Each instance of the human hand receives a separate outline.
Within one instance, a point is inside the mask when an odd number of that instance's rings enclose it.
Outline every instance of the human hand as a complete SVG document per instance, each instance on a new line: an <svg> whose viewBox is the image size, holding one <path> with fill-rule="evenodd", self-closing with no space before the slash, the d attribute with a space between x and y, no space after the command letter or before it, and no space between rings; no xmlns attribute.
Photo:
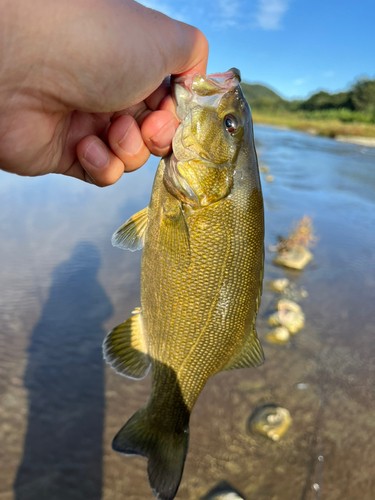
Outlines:
<svg viewBox="0 0 375 500"><path fill-rule="evenodd" d="M205 73L208 54L208 44L203 34L197 29L169 18L130 0L66 0L59 2L52 0L0 0L0 140L0 168L22 175L34 176L50 173L61 173L103 186L112 184L118 180L124 171L132 171L143 165L151 154L164 157L170 151L172 139L178 124L167 78L171 74Z"/></svg>

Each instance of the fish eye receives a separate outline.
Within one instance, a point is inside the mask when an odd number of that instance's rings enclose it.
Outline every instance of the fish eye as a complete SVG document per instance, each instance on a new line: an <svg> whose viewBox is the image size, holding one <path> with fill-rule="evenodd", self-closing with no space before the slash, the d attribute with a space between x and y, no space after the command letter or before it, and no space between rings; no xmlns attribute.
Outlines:
<svg viewBox="0 0 375 500"><path fill-rule="evenodd" d="M227 131L232 134L236 132L239 126L238 121L234 115L230 114L229 114L224 117L224 123Z"/></svg>

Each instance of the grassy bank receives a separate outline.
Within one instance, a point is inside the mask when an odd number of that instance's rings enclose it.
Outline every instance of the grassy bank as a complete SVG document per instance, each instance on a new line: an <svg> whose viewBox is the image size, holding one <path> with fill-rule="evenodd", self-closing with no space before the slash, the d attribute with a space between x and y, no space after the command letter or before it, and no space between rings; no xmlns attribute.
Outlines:
<svg viewBox="0 0 375 500"><path fill-rule="evenodd" d="M310 117L298 112L294 113L284 111L280 111L269 113L253 109L252 112L253 119L255 123L287 127L295 130L299 130L322 136L334 138L338 136L363 137L370 138L375 138L375 124L356 122L355 121L347 123L337 119Z"/></svg>

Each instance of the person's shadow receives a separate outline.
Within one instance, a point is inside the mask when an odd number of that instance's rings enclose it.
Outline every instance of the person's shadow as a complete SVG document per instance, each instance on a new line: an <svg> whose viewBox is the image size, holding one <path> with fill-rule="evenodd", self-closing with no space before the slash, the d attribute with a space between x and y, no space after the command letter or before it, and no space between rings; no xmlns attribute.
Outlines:
<svg viewBox="0 0 375 500"><path fill-rule="evenodd" d="M16 500L100 500L102 487L102 446L104 411L104 372L102 350L102 343L105 333L102 324L112 315L112 306L97 278L100 262L99 251L90 243L81 243L74 248L71 258L54 269L49 297L44 307L39 321L31 337L25 379L29 402L28 425L24 446L24 455L14 483Z"/></svg>

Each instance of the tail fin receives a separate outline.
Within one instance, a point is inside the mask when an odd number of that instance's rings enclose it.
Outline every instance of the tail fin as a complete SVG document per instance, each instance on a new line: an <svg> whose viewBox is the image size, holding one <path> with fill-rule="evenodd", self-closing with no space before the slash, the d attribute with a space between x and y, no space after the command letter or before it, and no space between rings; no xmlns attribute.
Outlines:
<svg viewBox="0 0 375 500"><path fill-rule="evenodd" d="M172 430L169 431L164 428L158 428L157 424L149 419L146 407L142 407L133 416L117 434L113 441L112 446L115 451L128 455L140 455L148 458L148 476L150 485L156 498L160 500L173 500L177 492L182 476L186 455L188 450L189 436L189 426L179 432Z"/></svg>

